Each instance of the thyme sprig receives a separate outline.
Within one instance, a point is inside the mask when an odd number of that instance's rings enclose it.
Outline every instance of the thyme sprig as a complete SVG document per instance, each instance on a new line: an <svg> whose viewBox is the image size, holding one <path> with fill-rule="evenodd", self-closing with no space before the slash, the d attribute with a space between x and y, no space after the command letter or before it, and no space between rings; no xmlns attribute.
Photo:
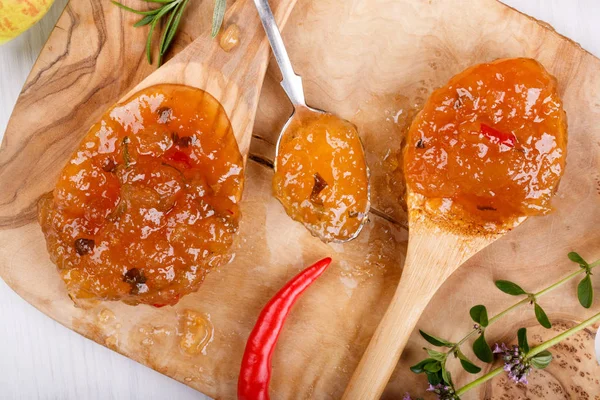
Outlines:
<svg viewBox="0 0 600 400"><path fill-rule="evenodd" d="M532 349L524 355L524 360L529 360L535 368L542 369L548 365L552 359L551 353L546 350L560 343L563 340L584 329L600 321L600 313L594 315L585 321L562 333ZM456 390L456 395L459 396L476 387L484 383L505 371L505 366L497 368L461 388Z"/></svg>
<svg viewBox="0 0 600 400"><path fill-rule="evenodd" d="M157 24L163 19L166 21L161 34L158 49L158 54L157 68L161 65L164 56L170 47L179 27L183 15L190 0L142 0L148 3L157 3L162 4L153 10L137 10L127 6L115 0L111 2L124 10L143 16L132 26L139 27L150 25L146 44L146 57L149 64L152 64L152 41L154 32ZM212 28L211 33L213 38L217 36L223 22L226 6L226 0L215 0Z"/></svg>
<svg viewBox="0 0 600 400"><path fill-rule="evenodd" d="M577 295L582 307L591 308L593 301L593 286L591 282L592 269L600 265L600 260L593 263L586 262L578 253L570 252L568 258L579 265L580 269L568 275L557 282L535 293L528 292L513 282L501 280L495 282L496 287L505 293L514 296L524 296L524 298L493 317L489 318L486 307L479 304L471 308L470 315L475 324L472 330L456 343L419 331L422 337L433 346L449 348L445 351L441 351L425 348L429 357L410 368L415 374L425 373L431 387L445 389L435 391L439 399L448 398L457 399L467 391L506 371L511 379L517 382L526 383L528 375L532 368L543 369L552 361L552 354L547 350L566 338L600 320L600 313L532 349L528 345L526 329L522 327L518 333L519 344L510 347L505 344L497 345L493 351L485 338L485 331L489 326L516 309L529 303L533 305L536 318L543 327L550 328L551 323L545 312L538 303L540 298L582 274L586 274L578 286ZM479 360L488 363L494 362L494 354L499 355L504 362L503 367L495 369L462 388L456 389L446 366L447 359L451 356L459 359L463 369L472 374L477 374L482 370L463 354L460 348L467 340L475 335L479 335L472 345L475 354Z"/></svg>

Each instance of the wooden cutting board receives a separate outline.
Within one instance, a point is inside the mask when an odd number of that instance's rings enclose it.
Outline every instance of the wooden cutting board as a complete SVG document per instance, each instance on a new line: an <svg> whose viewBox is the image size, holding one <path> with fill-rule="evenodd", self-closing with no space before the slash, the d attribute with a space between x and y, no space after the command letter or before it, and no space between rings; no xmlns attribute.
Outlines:
<svg viewBox="0 0 600 400"><path fill-rule="evenodd" d="M592 261L600 257L600 61L552 29L493 0L306 0L299 2L283 34L297 72L304 77L307 101L314 107L333 111L358 125L372 170L373 206L369 224L357 240L343 245L326 245L309 235L302 226L290 220L270 193L275 136L292 110L278 84L279 76L272 62L262 92L248 166L241 229L234 261L209 275L201 290L171 308L132 307L117 303L100 303L89 309L75 309L46 253L44 240L35 218L37 198L53 188L60 169L87 130L102 112L153 70L143 59L145 29L130 28L136 16L124 14L104 0L77 0L68 4L27 80L10 120L0 153L0 276L21 296L50 317L89 338L216 398L234 399L239 366L246 339L261 308L283 283L305 266L322 257L332 255L335 263L295 306L274 355L271 391L273 399L339 399L399 281L408 237L395 156L409 122L431 91L468 66L502 57L534 57L544 64L559 80L570 125L568 168L555 201L556 211L547 217L534 218L471 260L446 282L421 318L419 328L455 341L471 328L468 308L483 302L493 315L515 301L494 288L493 279L511 279L534 292L576 268L565 256L573 249ZM543 372L533 372L530 386L514 386L501 376L464 398L600 399L600 368L593 360L593 329L580 333L555 350L558 360ZM556 326L549 332L536 325L531 308L517 311L487 333L490 340L513 340L517 327L530 326L536 343L600 310L599 301L588 311L578 306L574 282L540 300ZM424 340L414 333L383 398L400 398L405 392L424 395L425 377L412 374L407 368L423 357ZM173 51L178 51L209 26L213 2L197 0L191 3ZM180 346L190 312L208 322L196 355L185 352ZM452 363L454 379L461 385L473 379ZM139 8L141 0L130 0L125 3ZM600 291L600 279L595 278L595 288Z"/></svg>

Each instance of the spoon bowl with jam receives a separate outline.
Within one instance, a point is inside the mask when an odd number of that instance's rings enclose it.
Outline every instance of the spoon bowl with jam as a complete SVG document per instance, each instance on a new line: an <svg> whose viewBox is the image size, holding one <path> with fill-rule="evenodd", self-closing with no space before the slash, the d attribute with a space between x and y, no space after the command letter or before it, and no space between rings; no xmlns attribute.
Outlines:
<svg viewBox="0 0 600 400"><path fill-rule="evenodd" d="M356 128L353 124L330 113L307 106L305 101L301 77L295 74L267 0L255 0L255 4L283 77L281 84L294 107L294 112L282 129L276 145L276 155L274 164L273 191L276 198L281 202L289 216L302 223L315 236L326 242L347 242L357 237L367 220L370 204L369 181L369 173L362 144Z"/></svg>

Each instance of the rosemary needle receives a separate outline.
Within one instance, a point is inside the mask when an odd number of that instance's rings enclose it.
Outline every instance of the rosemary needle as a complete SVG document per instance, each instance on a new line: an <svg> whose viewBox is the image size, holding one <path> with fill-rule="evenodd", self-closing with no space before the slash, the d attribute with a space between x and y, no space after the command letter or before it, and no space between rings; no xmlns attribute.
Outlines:
<svg viewBox="0 0 600 400"><path fill-rule="evenodd" d="M226 8L226 0L215 0L214 10L213 15L213 21L211 33L212 37L216 37L219 31L222 24Z"/></svg>

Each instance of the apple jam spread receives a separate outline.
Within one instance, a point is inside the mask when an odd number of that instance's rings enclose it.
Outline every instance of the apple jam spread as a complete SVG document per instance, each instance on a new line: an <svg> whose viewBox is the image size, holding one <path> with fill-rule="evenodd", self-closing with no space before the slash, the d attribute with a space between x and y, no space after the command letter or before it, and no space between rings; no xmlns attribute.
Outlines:
<svg viewBox="0 0 600 400"><path fill-rule="evenodd" d="M182 295L196 291L209 271L229 261L232 256L229 251L238 228L240 199L243 186L243 160L226 113L217 100L203 90L179 85L164 84L147 88L109 109L89 131L62 171L54 191L39 202L39 221L45 236L51 259L57 266L72 299L121 300L129 304L174 305Z"/></svg>
<svg viewBox="0 0 600 400"><path fill-rule="evenodd" d="M305 225L310 232L324 241L345 241L355 237L368 217L369 203L368 173L363 150L356 128L350 123L331 114L311 111L300 107L295 113L280 140L276 163L276 171L272 182L274 195L281 202L289 216Z"/></svg>
<svg viewBox="0 0 600 400"><path fill-rule="evenodd" d="M551 212L550 200L556 190L565 167L567 136L566 116L558 93L556 79L547 72L541 64L531 59L519 58L498 60L487 64L476 65L453 77L447 84L433 93L410 127L404 152L404 171L407 184L410 190L425 197L428 213L439 221L458 221L473 231L499 231L510 228L519 218Z"/></svg>

